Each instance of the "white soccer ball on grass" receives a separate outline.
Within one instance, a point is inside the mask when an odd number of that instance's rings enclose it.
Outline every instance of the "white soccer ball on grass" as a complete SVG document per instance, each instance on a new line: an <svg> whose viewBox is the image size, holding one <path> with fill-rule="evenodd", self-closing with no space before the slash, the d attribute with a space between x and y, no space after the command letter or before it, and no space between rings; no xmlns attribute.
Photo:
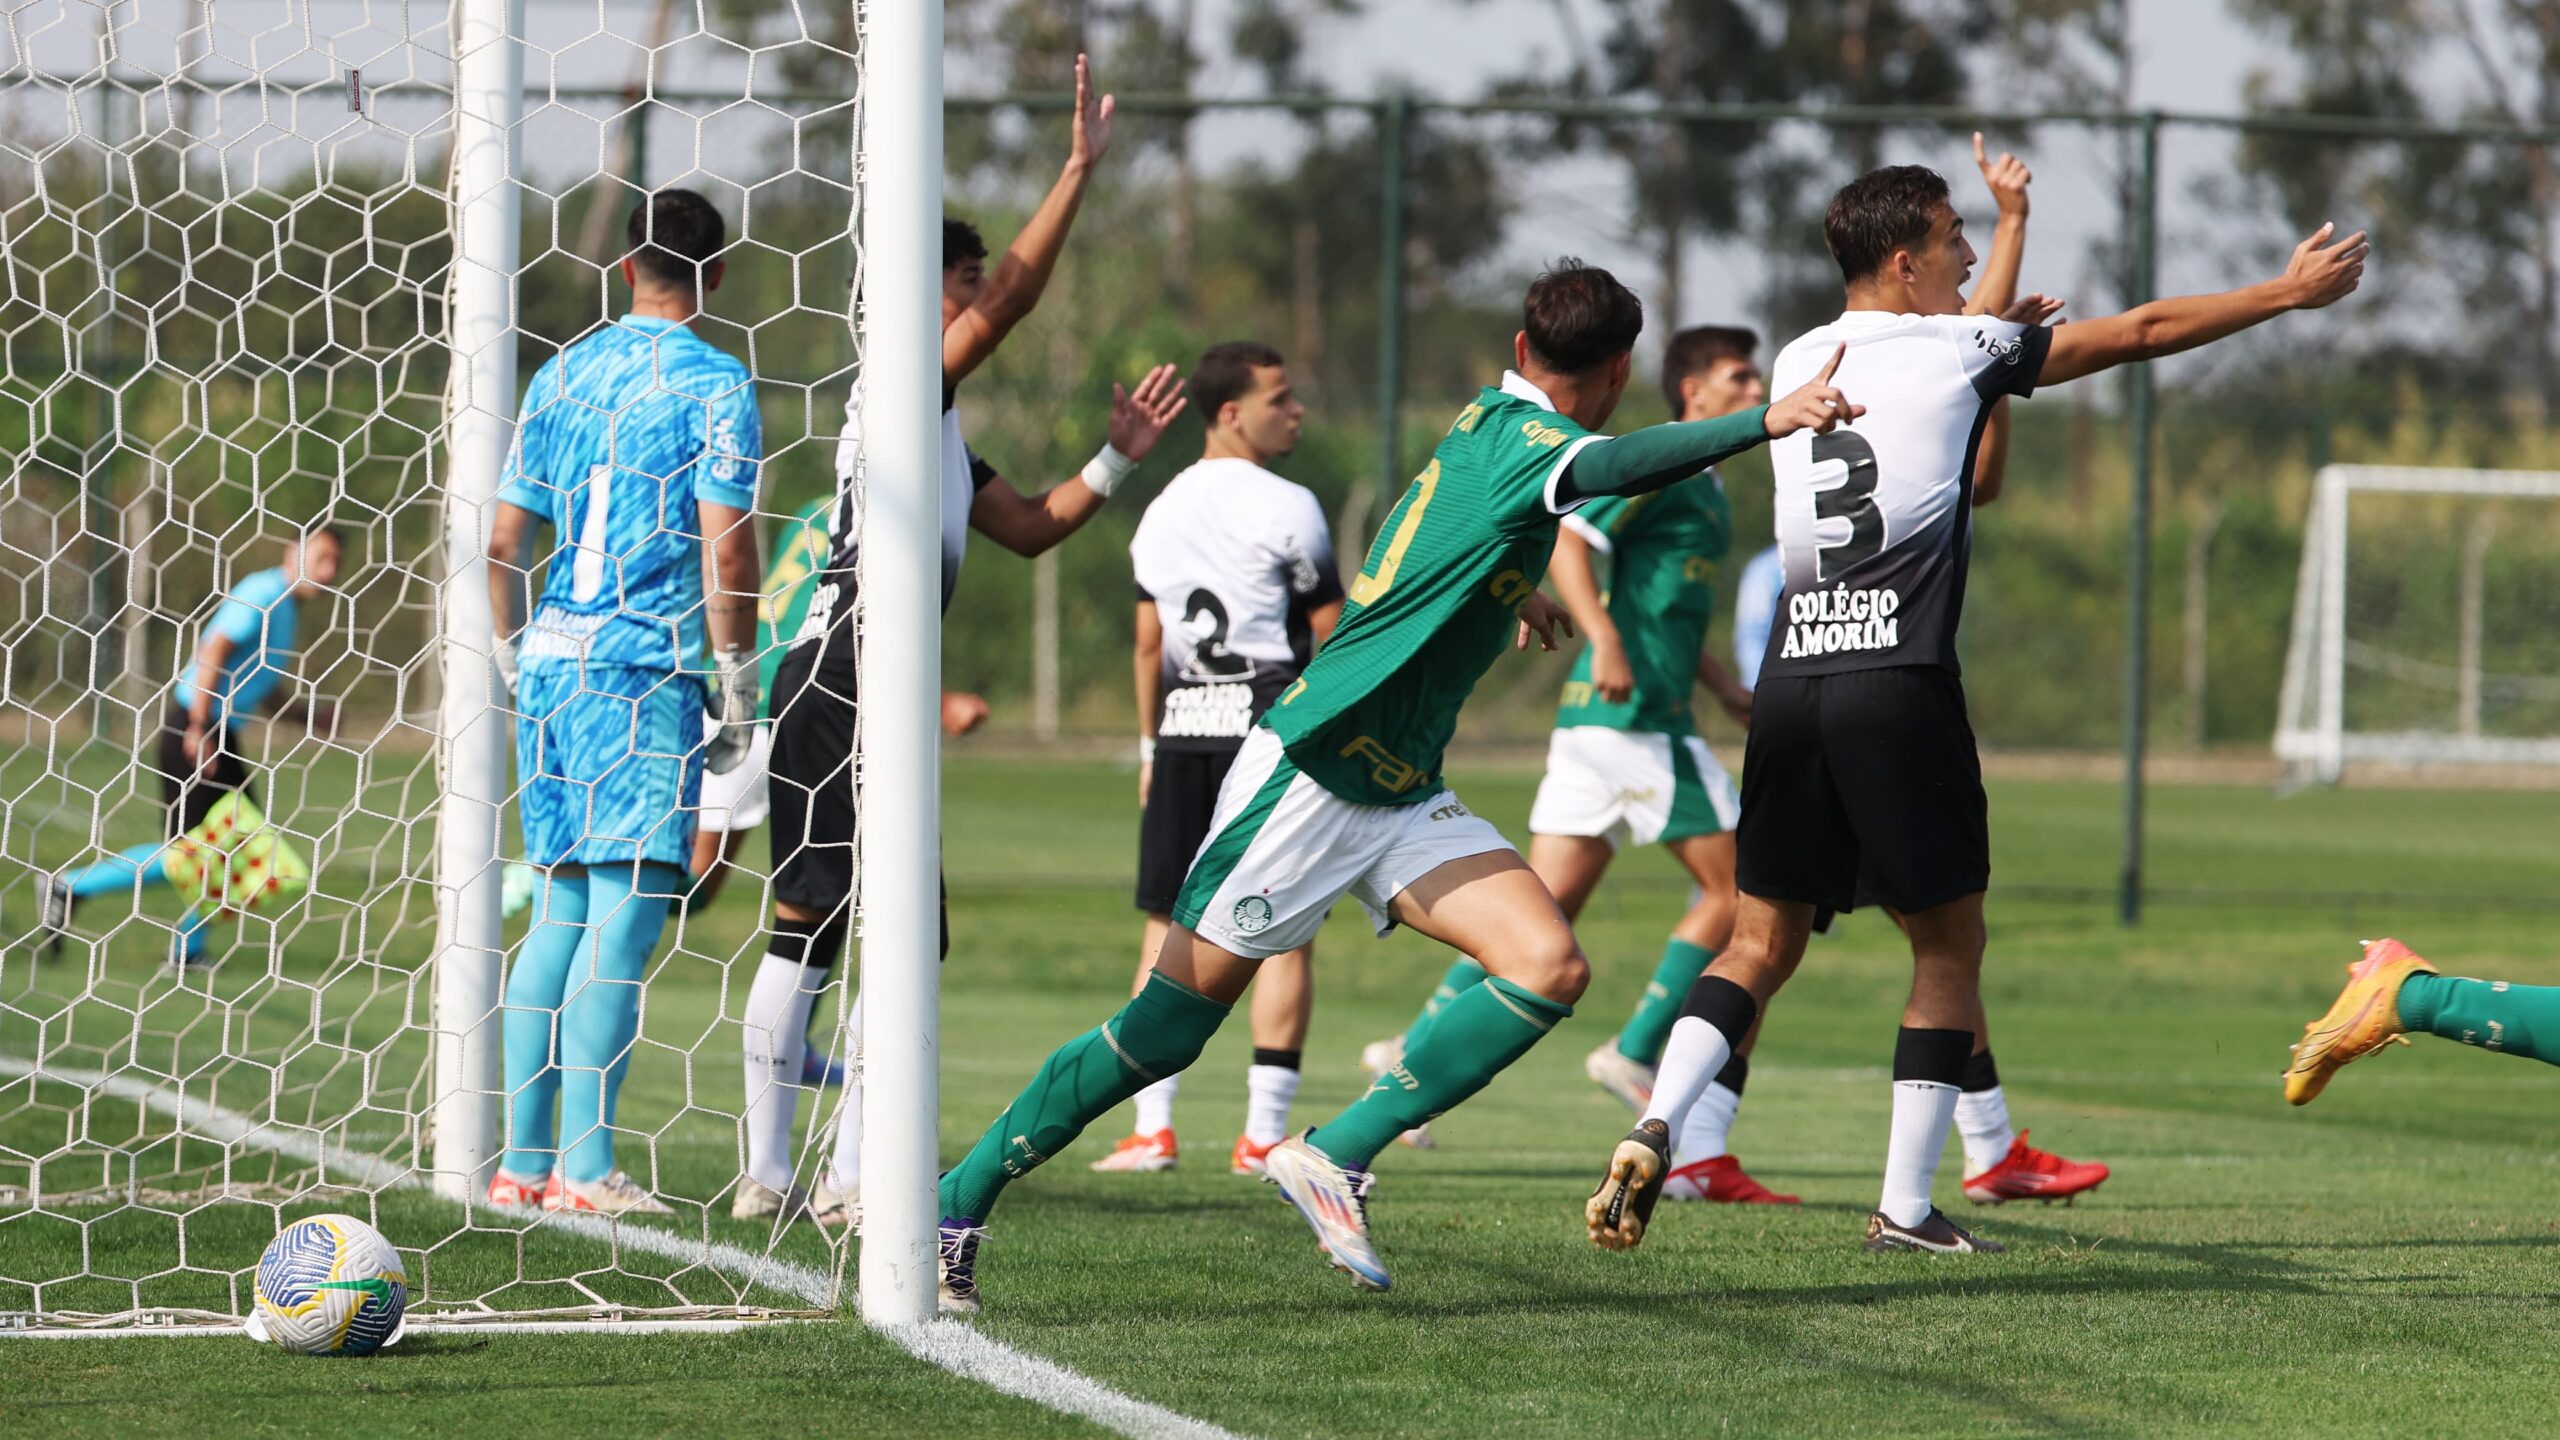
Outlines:
<svg viewBox="0 0 2560 1440"><path fill-rule="evenodd" d="M400 1258L388 1240L370 1225L346 1214L323 1214L290 1223L268 1246L256 1270L254 1306L246 1328L250 1337L301 1355L364 1356L396 1343L401 1336L408 1295Z"/></svg>

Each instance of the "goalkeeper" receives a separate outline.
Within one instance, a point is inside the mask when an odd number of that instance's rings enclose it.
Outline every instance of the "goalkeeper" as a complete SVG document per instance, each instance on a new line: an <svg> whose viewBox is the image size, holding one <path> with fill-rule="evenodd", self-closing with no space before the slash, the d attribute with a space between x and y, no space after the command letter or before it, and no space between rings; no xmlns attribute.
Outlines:
<svg viewBox="0 0 2560 1440"><path fill-rule="evenodd" d="M490 536L490 584L498 631L497 670L518 711L518 801L528 860L544 875L532 926L510 966L503 1004L508 1147L488 1193L492 1206L666 1214L668 1207L616 1165L611 1125L638 1028L641 982L672 903L684 893L703 769L731 771L746 757L758 707L754 637L759 564L752 512L762 442L752 380L745 366L686 328L723 276L724 219L692 190L665 189L633 210L621 271L632 292L631 312L576 341L538 369L527 389ZM517 633L534 529L547 522L555 534L538 607ZM694 666L709 630L718 688L708 696Z"/></svg>
<svg viewBox="0 0 2560 1440"><path fill-rule="evenodd" d="M171 842L198 828L225 795L252 796L238 726L270 700L290 675L298 651L300 606L326 592L338 576L344 545L342 533L323 524L287 543L279 565L245 576L229 591L205 628L190 663L173 681L153 760L145 765L160 777L165 812L164 839L130 846L101 860L54 875L44 885L39 940L48 953L58 953L79 900L171 883L164 864ZM169 963L178 968L209 966L205 915L191 905L178 924ZM325 706L310 711L317 729L331 729Z"/></svg>

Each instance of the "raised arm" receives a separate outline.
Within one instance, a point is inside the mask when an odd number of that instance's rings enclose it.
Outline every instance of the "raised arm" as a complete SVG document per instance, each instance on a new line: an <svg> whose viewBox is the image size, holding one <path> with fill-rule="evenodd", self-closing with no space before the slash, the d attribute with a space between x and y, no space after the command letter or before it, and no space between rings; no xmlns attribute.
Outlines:
<svg viewBox="0 0 2560 1440"><path fill-rule="evenodd" d="M1043 294L1081 204L1095 165L1109 148L1115 98L1094 95L1087 58L1079 54L1075 68L1076 99L1069 156L1060 175L1036 211L1001 257L973 305L943 331L944 386L955 386L991 356L1011 330L1036 307Z"/></svg>
<svg viewBox="0 0 2560 1440"><path fill-rule="evenodd" d="M1810 382L1770 404L1711 419L1651 426L1623 436L1592 441L1577 449L1553 484L1557 508L1596 496L1644 494L1692 477L1728 457L1807 428L1820 435L1866 412L1830 384L1847 348L1844 343Z"/></svg>
<svg viewBox="0 0 2560 1440"><path fill-rule="evenodd" d="M2011 397L2003 395L1994 402L1978 449L1971 502L1976 508L1993 503L1998 499L2004 487L2011 426Z"/></svg>
<svg viewBox="0 0 2560 1440"><path fill-rule="evenodd" d="M1963 313L1970 315L2000 314L2014 302L2021 267L2029 207L2027 193L2032 177L2024 163L2005 150L1995 161L1987 157L1981 132L1972 136L1976 162L1995 199L1997 219L1988 255Z"/></svg>
<svg viewBox="0 0 2560 1440"><path fill-rule="evenodd" d="M1604 602L1592 555L1592 544L1571 523L1560 529L1547 572L1552 588L1591 647L1591 684L1602 699L1615 703L1624 701L1633 693L1634 679L1620 635Z"/></svg>
<svg viewBox="0 0 2560 1440"><path fill-rule="evenodd" d="M2370 248L2365 231L2331 242L2335 226L2326 224L2296 247L2284 275L2233 291L2157 300L2113 316L2056 326L2038 384L2056 384L2128 363L2173 354L2221 339L2289 311L2323 308L2357 289Z"/></svg>
<svg viewBox="0 0 2560 1440"><path fill-rule="evenodd" d="M1149 453L1186 404L1173 365L1155 366L1132 392L1114 384L1107 445L1081 473L1036 495L1026 495L998 474L977 490L970 512L971 526L1012 552L1029 558L1047 552L1098 514L1112 486Z"/></svg>

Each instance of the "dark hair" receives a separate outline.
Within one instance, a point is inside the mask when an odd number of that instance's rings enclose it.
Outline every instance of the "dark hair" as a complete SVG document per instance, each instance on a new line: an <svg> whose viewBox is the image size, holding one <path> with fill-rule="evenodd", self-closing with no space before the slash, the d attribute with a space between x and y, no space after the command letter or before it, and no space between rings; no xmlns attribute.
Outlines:
<svg viewBox="0 0 2560 1440"><path fill-rule="evenodd" d="M1243 396L1254 387L1256 369L1284 366L1284 357L1274 348L1254 341L1230 341L1214 345L1204 352L1185 386L1193 408L1198 411L1206 425L1214 428L1224 405Z"/></svg>
<svg viewBox="0 0 2560 1440"><path fill-rule="evenodd" d="M1837 192L1828 204L1824 220L1825 242L1840 266L1845 282L1855 283L1876 273L1896 251L1914 246L1926 237L1940 210L1948 206L1950 191L1942 175L1922 165L1887 166L1866 173Z"/></svg>
<svg viewBox="0 0 2560 1440"><path fill-rule="evenodd" d="M1552 372L1579 377L1631 350L1643 327L1643 312L1640 300L1605 270L1573 257L1556 258L1531 284L1524 300L1523 325L1531 354Z"/></svg>
<svg viewBox="0 0 2560 1440"><path fill-rule="evenodd" d="M716 259L725 246L725 221L708 199L689 189L672 187L655 192L632 210L626 225L626 241L636 268L658 282L699 288L703 268Z"/></svg>
<svg viewBox="0 0 2560 1440"><path fill-rule="evenodd" d="M948 270L966 261L986 259L988 251L980 232L972 223L947 216L943 221L942 242L942 268Z"/></svg>
<svg viewBox="0 0 2560 1440"><path fill-rule="evenodd" d="M1667 346L1661 372L1662 388L1673 418L1677 419L1683 408L1682 384L1687 378L1704 373L1718 362L1729 359L1749 361L1758 344L1756 333L1748 328L1725 326L1697 326L1676 333Z"/></svg>

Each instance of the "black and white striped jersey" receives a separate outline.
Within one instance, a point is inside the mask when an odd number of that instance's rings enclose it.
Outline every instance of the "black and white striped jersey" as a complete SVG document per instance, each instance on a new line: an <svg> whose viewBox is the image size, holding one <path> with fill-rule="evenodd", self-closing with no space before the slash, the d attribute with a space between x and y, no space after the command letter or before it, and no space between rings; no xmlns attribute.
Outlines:
<svg viewBox="0 0 2560 1440"><path fill-rule="evenodd" d="M1825 435L1799 432L1773 444L1776 525L1785 582L1761 675L1813 675L1896 666L1932 666L1958 672L1956 644L1969 560L1972 476L1982 432L1996 398L2032 394L2052 332L1988 317L1853 311L1790 342L1771 365L1770 390L1782 395L1812 380L1840 344L1849 347L1832 382L1867 413Z"/></svg>

